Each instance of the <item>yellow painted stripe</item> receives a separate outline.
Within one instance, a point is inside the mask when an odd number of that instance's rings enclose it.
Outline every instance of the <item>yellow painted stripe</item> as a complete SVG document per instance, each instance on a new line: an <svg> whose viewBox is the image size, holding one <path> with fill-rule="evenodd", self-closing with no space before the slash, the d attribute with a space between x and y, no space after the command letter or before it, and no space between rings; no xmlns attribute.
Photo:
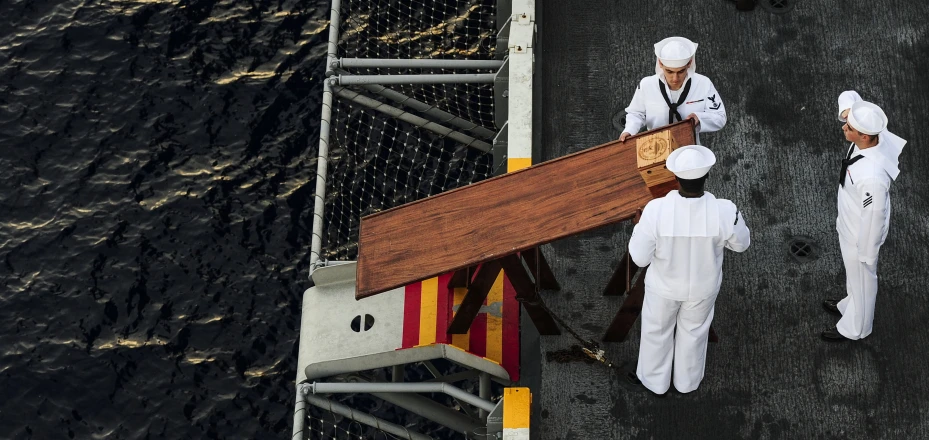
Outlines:
<svg viewBox="0 0 929 440"><path fill-rule="evenodd" d="M485 357L498 363L502 363L502 355L503 319L487 312L486 317L487 322L486 341L486 348ZM502 305L504 298L503 288L504 282L504 273L501 271L490 290L486 302L487 305L498 303L502 315Z"/></svg>
<svg viewBox="0 0 929 440"><path fill-rule="evenodd" d="M452 334L452 345L457 347L465 351L469 350L470 342L470 337L469 332L464 334ZM464 287L454 289L453 305L459 307L467 293L468 289Z"/></svg>
<svg viewBox="0 0 929 440"><path fill-rule="evenodd" d="M530 167L532 164L532 158L516 158L512 157L508 158L507 165L507 172L511 172Z"/></svg>
<svg viewBox="0 0 929 440"><path fill-rule="evenodd" d="M503 406L503 429L511 428L530 428L531 393L528 387L516 387L514 388L505 388L503 397L504 401Z"/></svg>
<svg viewBox="0 0 929 440"><path fill-rule="evenodd" d="M437 311L438 287L438 277L422 281L421 294L420 329L419 344L426 345L435 343L436 339Z"/></svg>

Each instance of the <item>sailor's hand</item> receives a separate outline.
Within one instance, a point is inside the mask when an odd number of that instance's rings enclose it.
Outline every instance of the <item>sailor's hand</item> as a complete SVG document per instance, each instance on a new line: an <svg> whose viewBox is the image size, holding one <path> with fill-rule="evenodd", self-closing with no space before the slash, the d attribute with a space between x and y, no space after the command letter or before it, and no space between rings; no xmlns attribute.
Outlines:
<svg viewBox="0 0 929 440"><path fill-rule="evenodd" d="M694 122L694 126L699 125L700 121L698 116L694 113L692 113L685 119L689 120L693 120Z"/></svg>
<svg viewBox="0 0 929 440"><path fill-rule="evenodd" d="M847 119L848 114L850 109L845 109L841 114L842 119Z"/></svg>
<svg viewBox="0 0 929 440"><path fill-rule="evenodd" d="M620 142L624 142L625 140L631 136L630 133L626 132L624 132L620 135L619 140Z"/></svg>

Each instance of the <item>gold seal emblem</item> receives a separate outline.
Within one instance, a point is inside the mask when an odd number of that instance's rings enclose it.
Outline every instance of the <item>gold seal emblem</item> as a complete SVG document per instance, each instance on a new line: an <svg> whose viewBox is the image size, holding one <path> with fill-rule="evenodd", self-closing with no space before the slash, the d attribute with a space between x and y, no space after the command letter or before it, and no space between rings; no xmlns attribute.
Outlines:
<svg viewBox="0 0 929 440"><path fill-rule="evenodd" d="M638 155L642 160L651 161L663 156L668 150L668 140L656 137L652 137L643 141L643 145L640 146L638 150Z"/></svg>

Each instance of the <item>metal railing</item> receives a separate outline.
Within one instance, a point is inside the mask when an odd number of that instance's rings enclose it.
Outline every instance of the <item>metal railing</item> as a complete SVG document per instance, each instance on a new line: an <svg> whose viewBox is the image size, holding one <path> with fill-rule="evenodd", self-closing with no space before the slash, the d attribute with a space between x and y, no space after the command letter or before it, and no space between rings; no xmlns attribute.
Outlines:
<svg viewBox="0 0 929 440"><path fill-rule="evenodd" d="M334 99L337 97L483 152L490 152L497 143L508 147L502 157L531 158L532 144L532 105L533 47L535 28L533 0L501 0L497 6L511 9L511 14L498 14L507 18L497 34L497 50L505 48L505 59L491 60L385 59L338 58L338 47L342 0L332 0L324 80L310 259L310 274L327 263L322 257L326 191L329 167ZM460 432L473 433L476 427L489 430L488 419L502 420L501 406L490 401L490 376L481 373L478 397L447 383L297 383L293 433L293 439L303 439L306 431L307 404L404 439L425 440L429 437L315 394L320 393L369 393L387 402L412 411ZM499 133L385 86L412 84L444 84L495 83L494 101L506 105L496 107ZM353 75L350 69L410 69L495 70L497 73L465 73L404 75ZM440 392L454 398L464 410L470 410L463 413L420 396L407 393ZM354 86L390 101L395 105L364 95L345 86ZM397 106L406 108L430 118L421 117Z"/></svg>

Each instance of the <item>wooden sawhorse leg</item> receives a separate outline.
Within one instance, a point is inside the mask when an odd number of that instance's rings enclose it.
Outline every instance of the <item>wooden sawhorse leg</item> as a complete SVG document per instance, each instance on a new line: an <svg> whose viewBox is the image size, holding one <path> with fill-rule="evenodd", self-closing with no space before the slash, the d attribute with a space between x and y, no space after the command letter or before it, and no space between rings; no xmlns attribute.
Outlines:
<svg viewBox="0 0 929 440"><path fill-rule="evenodd" d="M545 306L537 292L535 284L526 269L526 265L534 271L537 266L539 274L537 278L542 285L555 291L560 288L550 268L539 251L537 261L534 254L530 262L523 263L524 256L535 251L528 251L521 254L514 254L484 263L478 267L469 285L466 281L472 272L470 268L462 270L453 275L449 283L449 287L463 287L461 280L465 280L468 290L449 326L447 332L451 334L463 334L467 333L501 270L503 271L516 291L516 299L522 304L541 335L557 335L561 333L556 322Z"/></svg>
<svg viewBox="0 0 929 440"><path fill-rule="evenodd" d="M639 269L631 259L627 251L613 275L603 294L613 296L628 293L627 297L608 328L603 338L605 342L621 342L625 340L629 332L641 313L644 297L644 291L645 277L648 267L642 269L634 284L630 288L629 284L632 278ZM709 342L718 342L719 338L711 325L709 336Z"/></svg>

